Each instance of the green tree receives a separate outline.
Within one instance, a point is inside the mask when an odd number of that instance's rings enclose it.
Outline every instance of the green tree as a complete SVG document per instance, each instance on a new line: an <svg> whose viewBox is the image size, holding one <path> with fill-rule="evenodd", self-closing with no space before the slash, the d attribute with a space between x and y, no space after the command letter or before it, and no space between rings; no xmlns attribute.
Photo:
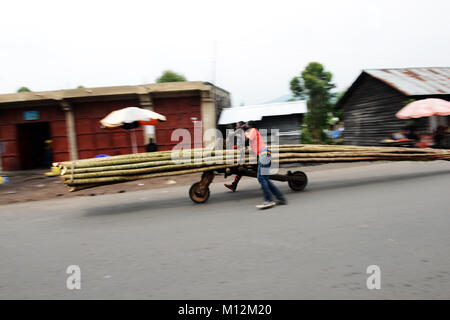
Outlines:
<svg viewBox="0 0 450 320"><path fill-rule="evenodd" d="M408 99L403 101L402 100L402 105L405 106L411 103L417 101L414 99Z"/></svg>
<svg viewBox="0 0 450 320"><path fill-rule="evenodd" d="M294 77L290 82L290 88L295 98L307 99L307 105L308 109L303 121L302 130L302 143L329 143L329 140L323 130L329 128L328 120L333 111L331 99L335 96L331 91L336 86L332 81L332 74L324 69L323 65L317 62L310 62L299 76Z"/></svg>
<svg viewBox="0 0 450 320"><path fill-rule="evenodd" d="M157 83L172 82L180 82L187 81L184 75L176 73L176 72L169 70L167 70L163 72L163 73L156 81Z"/></svg>
<svg viewBox="0 0 450 320"><path fill-rule="evenodd" d="M81 89L86 88L82 85L80 85L76 87L78 88L76 89Z"/></svg>
<svg viewBox="0 0 450 320"><path fill-rule="evenodd" d="M23 92L30 92L32 91L28 88L23 86L24 87L20 87L17 91L18 93Z"/></svg>

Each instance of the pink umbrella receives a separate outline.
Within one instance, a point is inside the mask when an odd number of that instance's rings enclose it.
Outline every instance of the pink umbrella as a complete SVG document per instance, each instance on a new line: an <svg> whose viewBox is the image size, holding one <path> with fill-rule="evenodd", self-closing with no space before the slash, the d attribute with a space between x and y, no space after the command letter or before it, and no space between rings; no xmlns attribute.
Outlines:
<svg viewBox="0 0 450 320"><path fill-rule="evenodd" d="M422 117L439 116L443 116L450 115L450 102L441 99L431 98L415 101L409 104L396 113L396 117L401 119L418 118Z"/></svg>

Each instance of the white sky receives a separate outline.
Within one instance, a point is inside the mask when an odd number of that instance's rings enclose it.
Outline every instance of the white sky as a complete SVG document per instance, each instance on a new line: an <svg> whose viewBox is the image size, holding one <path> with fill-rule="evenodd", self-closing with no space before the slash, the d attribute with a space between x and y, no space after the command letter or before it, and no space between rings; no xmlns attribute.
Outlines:
<svg viewBox="0 0 450 320"><path fill-rule="evenodd" d="M450 66L450 0L329 1L321 0L298 1L248 1L244 0L202 1L197 0L173 1L168 0L150 1L42 0L36 1L0 0L0 93L15 92L20 86L26 86L35 91L74 88L79 85L90 87L152 83L167 68L183 74L190 80L214 82L231 93L233 105L262 103L289 93L289 81L311 61L321 62L332 73L339 90L349 86L363 68ZM214 75L214 47L216 47L216 70Z"/></svg>

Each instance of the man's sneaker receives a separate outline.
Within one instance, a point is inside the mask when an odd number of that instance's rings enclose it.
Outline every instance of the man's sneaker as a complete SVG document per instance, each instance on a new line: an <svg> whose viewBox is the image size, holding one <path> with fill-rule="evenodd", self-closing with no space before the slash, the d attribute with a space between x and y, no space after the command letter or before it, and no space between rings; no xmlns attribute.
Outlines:
<svg viewBox="0 0 450 320"><path fill-rule="evenodd" d="M287 205L287 203L286 199L278 199L275 201L277 205Z"/></svg>
<svg viewBox="0 0 450 320"><path fill-rule="evenodd" d="M271 202L265 201L264 203L256 206L256 208L260 210L267 209L274 207L277 204L273 201L269 201Z"/></svg>
<svg viewBox="0 0 450 320"><path fill-rule="evenodd" d="M224 186L231 190L233 192L237 191L236 190L236 187L234 185L230 184L224 184Z"/></svg>

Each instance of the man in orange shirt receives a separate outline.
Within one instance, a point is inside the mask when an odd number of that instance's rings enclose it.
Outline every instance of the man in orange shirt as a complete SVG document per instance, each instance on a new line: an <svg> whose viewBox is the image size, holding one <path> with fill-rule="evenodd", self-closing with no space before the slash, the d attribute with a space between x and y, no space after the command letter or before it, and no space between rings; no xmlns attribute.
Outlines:
<svg viewBox="0 0 450 320"><path fill-rule="evenodd" d="M270 150L266 148L265 144L258 130L253 126L253 122L249 121L243 128L247 129L245 136L248 140L252 151L257 157L258 164L257 177L258 181L261 185L264 196L264 203L256 206L259 209L267 209L277 205L283 205L287 204L285 198L278 188L269 180L269 173L271 165L271 155ZM276 197L277 201L273 201L272 194Z"/></svg>

